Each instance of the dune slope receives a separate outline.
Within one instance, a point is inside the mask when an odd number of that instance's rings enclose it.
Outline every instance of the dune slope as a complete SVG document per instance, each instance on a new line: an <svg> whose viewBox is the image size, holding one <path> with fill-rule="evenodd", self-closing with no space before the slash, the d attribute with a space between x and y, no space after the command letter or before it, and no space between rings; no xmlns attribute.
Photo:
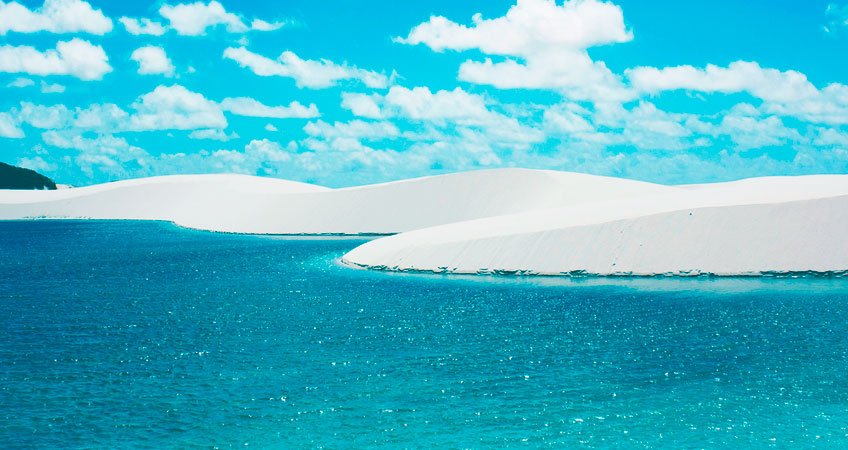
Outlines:
<svg viewBox="0 0 848 450"><path fill-rule="evenodd" d="M348 264L378 269L465 273L495 273L623 275L756 275L776 273L817 272L842 274L848 271L848 236L844 233L848 222L848 176L813 176L751 179L730 183L694 186L674 192L625 200L614 200L530 212L452 224L414 231L366 243L343 257Z"/></svg>

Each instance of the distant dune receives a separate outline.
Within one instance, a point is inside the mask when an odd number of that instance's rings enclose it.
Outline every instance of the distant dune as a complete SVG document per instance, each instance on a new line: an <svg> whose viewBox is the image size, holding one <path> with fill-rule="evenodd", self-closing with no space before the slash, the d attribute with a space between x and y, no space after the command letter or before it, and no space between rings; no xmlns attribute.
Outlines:
<svg viewBox="0 0 848 450"><path fill-rule="evenodd" d="M564 172L516 169L498 169L429 177L352 188L334 189L283 180L239 175L190 175L147 178L55 191L0 191L0 219L69 218L164 220L195 229L239 233L272 234L397 234L368 242L342 257L347 265L386 270L467 273L504 273L558 275L756 275L808 273L847 274L848 266L848 176L834 175L758 178L726 183L679 186L665 186L637 181Z"/></svg>
<svg viewBox="0 0 848 450"><path fill-rule="evenodd" d="M334 189L276 179L236 175L189 175L147 178L51 192L0 192L0 219L43 218L79 218L165 220L190 228L225 232L267 234L389 234L460 221L547 208L659 193L677 189L648 183L564 172L511 169L501 169L428 177L352 188Z"/></svg>

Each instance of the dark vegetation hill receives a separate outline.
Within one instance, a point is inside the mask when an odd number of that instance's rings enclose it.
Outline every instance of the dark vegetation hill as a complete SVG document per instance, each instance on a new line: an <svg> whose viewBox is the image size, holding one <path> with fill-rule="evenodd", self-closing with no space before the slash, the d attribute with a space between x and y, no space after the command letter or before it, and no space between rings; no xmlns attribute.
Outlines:
<svg viewBox="0 0 848 450"><path fill-rule="evenodd" d="M20 190L45 189L56 190L56 185L53 180L35 171L10 165L0 162L0 189L15 189Z"/></svg>

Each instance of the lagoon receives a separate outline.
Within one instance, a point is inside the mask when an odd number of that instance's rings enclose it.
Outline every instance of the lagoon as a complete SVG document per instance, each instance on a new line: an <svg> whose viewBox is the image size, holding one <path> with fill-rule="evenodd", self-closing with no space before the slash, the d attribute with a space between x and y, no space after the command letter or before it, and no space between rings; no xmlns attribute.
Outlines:
<svg viewBox="0 0 848 450"><path fill-rule="evenodd" d="M161 222L109 221L0 221L0 443L4 447L257 447L264 448L585 446L591 448L644 446L691 447L847 446L848 434L848 280L820 278L778 279L583 279L434 276L372 272L339 266L338 258L364 241L360 239L298 239L197 232Z"/></svg>

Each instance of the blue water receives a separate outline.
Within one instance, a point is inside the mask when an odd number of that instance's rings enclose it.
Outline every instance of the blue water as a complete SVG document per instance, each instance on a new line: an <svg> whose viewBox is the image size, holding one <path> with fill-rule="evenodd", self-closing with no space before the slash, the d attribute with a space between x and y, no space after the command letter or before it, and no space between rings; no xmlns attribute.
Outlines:
<svg viewBox="0 0 848 450"><path fill-rule="evenodd" d="M820 279L778 280L575 280L503 278L462 278L376 273L339 267L334 260L362 240L297 240L194 232L163 223L114 222L6 222L0 228L0 447L259 447L591 447L848 447L848 281Z"/></svg>

